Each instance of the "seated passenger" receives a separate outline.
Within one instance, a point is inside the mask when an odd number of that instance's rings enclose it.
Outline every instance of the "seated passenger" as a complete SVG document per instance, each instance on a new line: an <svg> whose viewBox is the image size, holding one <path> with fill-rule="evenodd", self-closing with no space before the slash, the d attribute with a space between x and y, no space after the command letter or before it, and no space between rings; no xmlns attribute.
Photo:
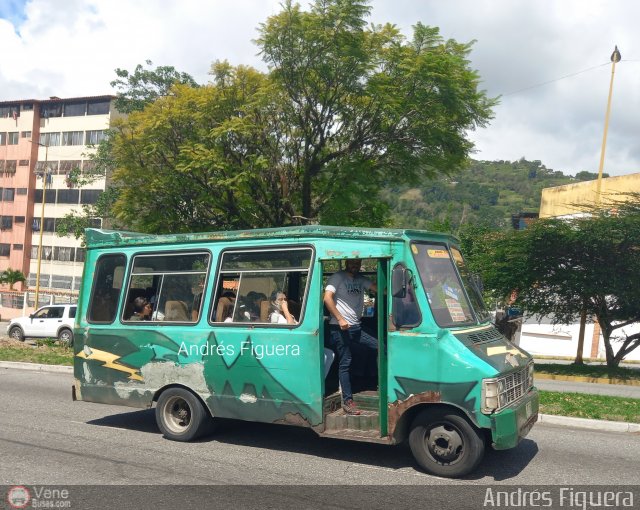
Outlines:
<svg viewBox="0 0 640 510"><path fill-rule="evenodd" d="M271 294L269 310L269 322L277 324L297 324L296 320L290 312L288 308L286 295L281 291L275 291Z"/></svg>
<svg viewBox="0 0 640 510"><path fill-rule="evenodd" d="M127 320L134 321L147 321L151 320L151 315L153 310L152 306L149 302L145 297L140 296L135 298L133 302L133 306L134 314Z"/></svg>

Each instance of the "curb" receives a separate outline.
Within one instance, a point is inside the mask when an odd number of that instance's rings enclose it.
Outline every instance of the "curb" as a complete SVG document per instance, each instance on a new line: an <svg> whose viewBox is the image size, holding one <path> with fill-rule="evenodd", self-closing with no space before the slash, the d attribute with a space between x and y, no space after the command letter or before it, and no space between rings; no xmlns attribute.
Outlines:
<svg viewBox="0 0 640 510"><path fill-rule="evenodd" d="M590 419L543 414L539 414L539 422L546 424L572 427L586 429L613 432L619 432L640 433L640 424L636 423L632 423L611 421Z"/></svg>
<svg viewBox="0 0 640 510"><path fill-rule="evenodd" d="M8 368L35 371L55 373L64 373L73 374L73 367L64 365L53 365L8 361L0 361L0 368Z"/></svg>
<svg viewBox="0 0 640 510"><path fill-rule="evenodd" d="M597 383L600 384L622 385L629 386L640 386L640 381L636 380L630 380L611 378L598 378L582 376L568 376L534 372L534 378L546 380L552 380L572 382Z"/></svg>

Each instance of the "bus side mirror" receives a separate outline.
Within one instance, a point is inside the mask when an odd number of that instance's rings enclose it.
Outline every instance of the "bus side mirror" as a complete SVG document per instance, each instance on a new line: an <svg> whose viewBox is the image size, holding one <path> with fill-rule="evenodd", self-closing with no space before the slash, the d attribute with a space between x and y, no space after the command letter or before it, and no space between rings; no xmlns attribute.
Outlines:
<svg viewBox="0 0 640 510"><path fill-rule="evenodd" d="M408 276L406 268L402 267L401 265L397 265L392 272L392 296L395 298L404 298L406 295L406 291L408 283Z"/></svg>

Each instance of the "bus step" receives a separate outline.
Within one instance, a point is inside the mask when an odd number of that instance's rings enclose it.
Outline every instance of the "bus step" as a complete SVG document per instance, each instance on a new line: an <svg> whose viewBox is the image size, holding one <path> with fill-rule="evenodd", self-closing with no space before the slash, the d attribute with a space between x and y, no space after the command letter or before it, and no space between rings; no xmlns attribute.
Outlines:
<svg viewBox="0 0 640 510"><path fill-rule="evenodd" d="M379 413L374 411L362 410L360 415L348 415L341 408L326 416L325 427L325 432L343 430L366 431L379 431Z"/></svg>
<svg viewBox="0 0 640 510"><path fill-rule="evenodd" d="M326 430L318 435L325 437L337 439L343 439L367 442L385 444L390 444L390 441L388 437L380 437L380 434L378 430L362 430L345 429L341 430Z"/></svg>

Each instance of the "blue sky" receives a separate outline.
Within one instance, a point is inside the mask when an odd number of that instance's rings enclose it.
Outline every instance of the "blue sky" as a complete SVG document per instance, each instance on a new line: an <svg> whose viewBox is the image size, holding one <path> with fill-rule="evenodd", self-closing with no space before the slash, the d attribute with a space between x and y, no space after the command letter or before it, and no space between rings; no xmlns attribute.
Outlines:
<svg viewBox="0 0 640 510"><path fill-rule="evenodd" d="M0 0L0 18L8 20L15 26L19 25L25 18L24 7L28 0Z"/></svg>
<svg viewBox="0 0 640 510"><path fill-rule="evenodd" d="M463 42L476 41L469 59L482 78L481 86L491 97L502 96L489 127L468 133L476 145L475 158L490 160L539 160L548 167L571 175L583 170L597 173L611 70L609 58L616 43L624 59L616 67L615 81L604 171L612 175L640 172L640 32L637 27L640 16L640 2L633 0L372 0L371 22L396 24L408 38L416 21L439 27L442 36ZM200 84L208 82L210 65L218 59L265 69L254 42L259 24L280 10L281 0L28 0L0 0L0 48L4 51L0 68L0 101L31 98L87 96L114 93L109 84L115 77L115 68L132 69L149 58L156 65L171 65L192 75Z"/></svg>

